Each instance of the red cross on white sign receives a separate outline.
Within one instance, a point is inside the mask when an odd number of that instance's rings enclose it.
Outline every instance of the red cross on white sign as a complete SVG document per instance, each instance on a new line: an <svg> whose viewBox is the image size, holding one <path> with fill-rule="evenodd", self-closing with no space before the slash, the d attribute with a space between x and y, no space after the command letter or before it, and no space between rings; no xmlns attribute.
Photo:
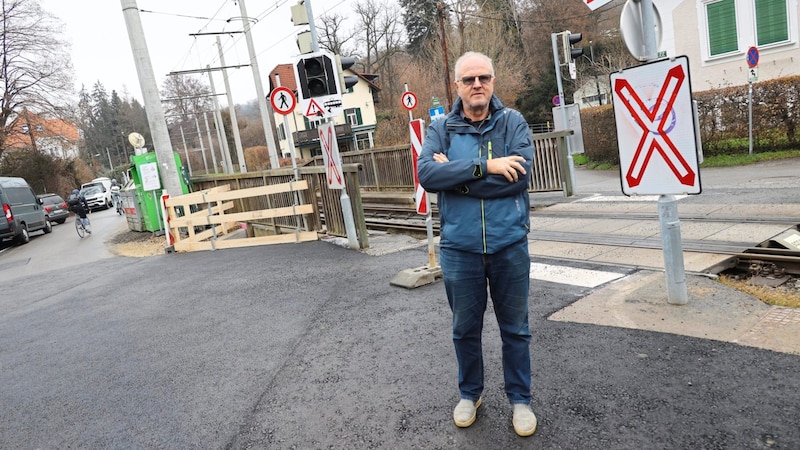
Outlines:
<svg viewBox="0 0 800 450"><path fill-rule="evenodd" d="M623 192L627 195L647 195L700 194L700 188L698 161L688 64L688 59L684 56L671 60L664 60L627 69L611 75L614 112L617 129Z"/></svg>
<svg viewBox="0 0 800 450"><path fill-rule="evenodd" d="M320 125L318 129L319 137L323 152L323 159L326 169L326 177L329 189L345 189L343 174L335 131L335 127L333 123L328 122Z"/></svg>
<svg viewBox="0 0 800 450"><path fill-rule="evenodd" d="M417 165L418 159L422 149L424 120L418 119L410 121L410 128L411 144L413 167L414 184L415 192L414 197L418 214L428 214L429 211L427 194L425 190L419 183Z"/></svg>

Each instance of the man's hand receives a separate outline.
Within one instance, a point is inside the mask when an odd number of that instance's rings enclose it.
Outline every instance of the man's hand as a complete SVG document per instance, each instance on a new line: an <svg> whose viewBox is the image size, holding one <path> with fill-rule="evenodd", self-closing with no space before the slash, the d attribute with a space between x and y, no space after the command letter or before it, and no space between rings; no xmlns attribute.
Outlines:
<svg viewBox="0 0 800 450"><path fill-rule="evenodd" d="M526 160L521 156L508 156L506 157L495 158L487 160L487 172L491 174L497 174L502 175L510 182L514 182L518 181L520 175L524 175L527 173L521 163Z"/></svg>
<svg viewBox="0 0 800 450"><path fill-rule="evenodd" d="M449 160L445 154L443 153L434 153L433 156L434 161L440 163L449 162Z"/></svg>

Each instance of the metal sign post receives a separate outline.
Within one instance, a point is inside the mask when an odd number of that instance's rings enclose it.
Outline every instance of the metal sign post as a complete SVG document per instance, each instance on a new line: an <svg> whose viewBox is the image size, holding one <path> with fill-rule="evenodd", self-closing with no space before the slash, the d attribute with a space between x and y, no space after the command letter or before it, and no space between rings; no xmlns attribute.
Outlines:
<svg viewBox="0 0 800 450"><path fill-rule="evenodd" d="M638 128L642 135L636 153L630 161L632 166L626 171L621 171L623 185L627 182L629 187L641 186L641 177L646 169L648 158L642 158L639 152L649 153L655 145L664 150L663 166L667 166L681 185L692 184L684 192L690 192L695 186L695 178L700 178L697 172L690 174L692 168L681 155L676 146L669 144L678 139L679 133L672 133L667 122L674 111L674 100L681 90L681 86L690 91L688 72L678 74L684 69L676 69L668 72L658 97L652 98L637 93L634 87L618 83L616 89L612 84L615 118L625 110L641 119L636 121ZM659 192L658 208L667 287L668 303L679 305L688 304L688 300L679 217L674 189ZM659 20L652 0L638 0L639 12L631 22L641 23L641 36L637 25L636 30L623 28L623 40L637 45L627 45L634 57L643 61L652 61L657 58L658 48ZM681 128L694 130L694 115L690 108L688 116L680 119L692 125ZM672 102L661 102L668 96L672 98ZM618 138L620 132L619 119L617 119ZM694 147L695 162L698 148ZM616 106L621 101L625 106ZM696 186L699 194L699 180Z"/></svg>
<svg viewBox="0 0 800 450"><path fill-rule="evenodd" d="M746 59L750 70L748 72L748 104L749 126L749 154L753 155L753 110L752 105L753 83L757 77L757 68L759 60L759 51L756 46L751 46L747 53Z"/></svg>

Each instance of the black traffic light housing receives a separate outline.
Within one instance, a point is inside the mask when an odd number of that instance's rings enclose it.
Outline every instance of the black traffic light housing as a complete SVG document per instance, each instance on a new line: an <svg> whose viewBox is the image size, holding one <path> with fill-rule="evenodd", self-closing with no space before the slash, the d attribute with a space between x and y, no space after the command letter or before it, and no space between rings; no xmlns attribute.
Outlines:
<svg viewBox="0 0 800 450"><path fill-rule="evenodd" d="M337 90L336 79L338 75L334 68L333 62L329 56L325 54L309 55L300 59L296 65L296 72L298 76L301 98L308 99L312 98L338 94Z"/></svg>
<svg viewBox="0 0 800 450"><path fill-rule="evenodd" d="M562 42L564 58L563 64L568 64L574 62L578 58L583 55L583 48L578 47L578 48L572 47L582 39L582 33L572 33L567 30L562 34L563 44Z"/></svg>
<svg viewBox="0 0 800 450"><path fill-rule="evenodd" d="M336 57L339 69L339 76L340 86L343 93L348 89L356 85L358 81L358 76L354 75L344 75L344 70L348 69L354 65L357 60L353 57L344 57L337 55Z"/></svg>

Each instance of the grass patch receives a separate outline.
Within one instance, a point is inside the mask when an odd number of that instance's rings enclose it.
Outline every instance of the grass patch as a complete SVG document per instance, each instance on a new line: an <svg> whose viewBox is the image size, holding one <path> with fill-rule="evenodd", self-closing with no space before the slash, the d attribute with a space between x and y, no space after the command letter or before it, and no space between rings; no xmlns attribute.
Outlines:
<svg viewBox="0 0 800 450"><path fill-rule="evenodd" d="M724 167L746 165L760 162L800 157L800 149L796 150L790 150L767 152L763 152L751 154L719 155L705 157L701 167Z"/></svg>
<svg viewBox="0 0 800 450"><path fill-rule="evenodd" d="M773 288L757 285L750 285L747 280L737 279L727 275L721 275L718 279L721 283L753 296L765 303L771 305L795 308L800 308L800 291L791 287L780 286Z"/></svg>

